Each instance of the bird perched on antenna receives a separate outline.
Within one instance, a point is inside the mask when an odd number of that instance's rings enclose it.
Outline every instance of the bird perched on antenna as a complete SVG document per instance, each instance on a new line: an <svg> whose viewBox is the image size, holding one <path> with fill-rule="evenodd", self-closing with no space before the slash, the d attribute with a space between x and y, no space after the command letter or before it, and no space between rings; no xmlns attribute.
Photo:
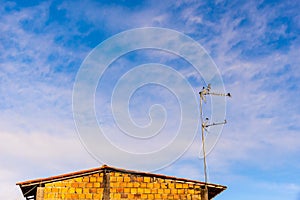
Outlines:
<svg viewBox="0 0 300 200"><path fill-rule="evenodd" d="M200 95L200 97L205 103L206 101L205 95L208 95L210 91L211 87L211 84L207 84L209 85L205 88L204 86L202 89L199 93Z"/></svg>

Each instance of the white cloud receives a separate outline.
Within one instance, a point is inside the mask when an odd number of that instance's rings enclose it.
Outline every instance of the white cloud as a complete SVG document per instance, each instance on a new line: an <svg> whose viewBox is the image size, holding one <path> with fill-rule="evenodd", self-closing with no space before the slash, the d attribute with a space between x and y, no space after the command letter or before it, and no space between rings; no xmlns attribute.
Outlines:
<svg viewBox="0 0 300 200"><path fill-rule="evenodd" d="M38 132L30 133L21 132L17 133L11 132L1 132L0 137L0 153L1 151L0 160L2 164L0 168L1 182L0 195L1 199L7 198L11 199L16 198L20 199L21 190L16 189L15 183L29 179L45 177L82 169L99 166L102 164L96 162L83 148L77 136L71 132L72 133L62 133L59 135L50 135L47 133Z"/></svg>

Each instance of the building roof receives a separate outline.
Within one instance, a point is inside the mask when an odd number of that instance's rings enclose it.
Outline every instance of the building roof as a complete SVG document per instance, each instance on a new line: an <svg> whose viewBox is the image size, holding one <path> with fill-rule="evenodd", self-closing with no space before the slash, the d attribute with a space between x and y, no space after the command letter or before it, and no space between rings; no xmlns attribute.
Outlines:
<svg viewBox="0 0 300 200"><path fill-rule="evenodd" d="M198 184L201 186L205 186L205 183L200 181L193 180L171 176L169 176L158 174L129 170L103 165L102 167L94 168L65 174L43 178L35 179L16 183L16 185L19 185L25 197L25 194L29 196L34 194L35 191L37 186L43 186L44 184L63 180L79 177L97 173L105 171L112 172L118 172L130 174L143 176L160 178L165 179L169 179L177 181L187 182L191 183ZM214 197L223 191L228 187L216 184L208 183L207 183L209 198L210 199Z"/></svg>

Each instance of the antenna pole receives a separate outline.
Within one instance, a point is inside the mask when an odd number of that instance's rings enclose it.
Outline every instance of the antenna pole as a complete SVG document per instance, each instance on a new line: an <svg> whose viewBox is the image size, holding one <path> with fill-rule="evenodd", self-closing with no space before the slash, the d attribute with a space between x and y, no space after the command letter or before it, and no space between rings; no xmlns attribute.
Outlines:
<svg viewBox="0 0 300 200"><path fill-rule="evenodd" d="M205 141L204 132L205 126L203 121L203 117L202 102L201 93L200 96L200 112L201 124L201 128L202 144L203 158L204 170L205 184L207 184L207 176L206 161L205 145L205 143L204 139Z"/></svg>
<svg viewBox="0 0 300 200"><path fill-rule="evenodd" d="M218 93L210 92L211 86L211 84L207 84L209 85L205 88L204 86L203 89L199 92L200 98L200 109L201 127L202 146L203 155L204 173L205 183L205 187L207 187L207 168L206 159L205 144L205 140L204 133L205 129L207 132L206 128L211 126L222 125L227 123L226 119L222 122L220 122L209 124L203 120L203 101L206 102L206 100L205 96L207 95L222 96L226 96L231 97L231 94L229 93L225 94L221 93ZM208 120L208 118L205 119Z"/></svg>

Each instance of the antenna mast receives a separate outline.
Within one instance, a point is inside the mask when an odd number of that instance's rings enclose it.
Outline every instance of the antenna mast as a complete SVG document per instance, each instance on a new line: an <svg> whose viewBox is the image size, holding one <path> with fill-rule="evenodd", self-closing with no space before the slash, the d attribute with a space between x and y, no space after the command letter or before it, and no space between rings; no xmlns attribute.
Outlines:
<svg viewBox="0 0 300 200"><path fill-rule="evenodd" d="M226 96L231 97L231 94L229 93L226 94L220 93L211 92L211 84L207 84L209 85L205 88L204 86L202 89L199 93L200 97L200 109L201 127L202 146L203 156L204 171L205 183L205 187L207 183L207 172L206 157L205 146L205 142L204 131L207 131L207 127L218 125L222 125L227 123L226 119L222 122L218 122L209 124L208 117L207 119L206 117L204 122L203 115L203 100L206 104L206 95L222 96Z"/></svg>

